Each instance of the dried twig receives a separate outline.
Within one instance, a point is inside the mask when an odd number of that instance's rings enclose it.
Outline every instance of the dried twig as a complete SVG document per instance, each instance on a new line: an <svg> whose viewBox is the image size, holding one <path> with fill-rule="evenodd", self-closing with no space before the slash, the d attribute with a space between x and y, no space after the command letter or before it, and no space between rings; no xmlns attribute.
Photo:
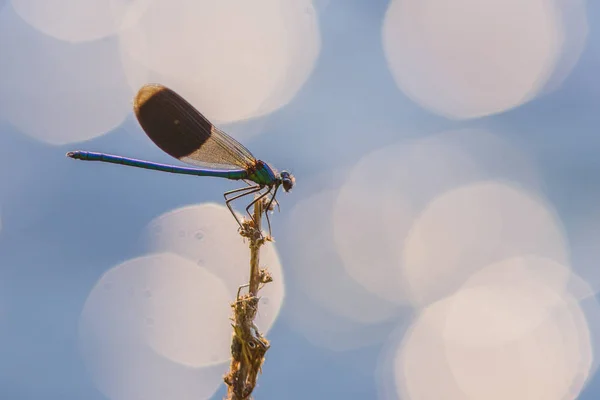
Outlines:
<svg viewBox="0 0 600 400"><path fill-rule="evenodd" d="M265 353L270 347L269 341L259 332L254 322L258 309L258 292L263 285L272 281L271 275L265 270L259 269L259 256L260 248L266 240L261 233L261 222L264 205L262 201L257 201L254 206L253 220L245 221L240 232L242 236L248 238L251 255L250 262L250 274L249 283L238 290L236 301L232 304L233 312L233 335L231 347L231 362L229 371L223 379L228 386L227 400L249 400L253 391L264 360ZM248 294L240 296L240 292L243 287L248 287Z"/></svg>

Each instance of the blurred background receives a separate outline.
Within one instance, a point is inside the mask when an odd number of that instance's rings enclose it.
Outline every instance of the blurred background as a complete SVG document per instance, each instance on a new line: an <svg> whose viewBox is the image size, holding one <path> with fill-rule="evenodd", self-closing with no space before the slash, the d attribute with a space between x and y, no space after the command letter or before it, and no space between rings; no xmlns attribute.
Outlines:
<svg viewBox="0 0 600 400"><path fill-rule="evenodd" d="M149 141L132 114L132 97L143 83L159 82L177 91L220 127L245 144L256 157L295 174L296 186L290 194L280 193L281 210L271 216L275 241L262 250L261 265L268 267L276 280L264 289L257 324L272 342L255 393L255 399L511 400L596 399L600 397L599 359L600 223L599 135L600 3L581 0L53 0L0 0L0 399L94 400L222 399L226 391L221 377L227 371L231 333L229 304L248 276L248 250L223 202L222 192L240 187L236 182L169 174L64 158L68 150L87 150L178 164Z"/></svg>

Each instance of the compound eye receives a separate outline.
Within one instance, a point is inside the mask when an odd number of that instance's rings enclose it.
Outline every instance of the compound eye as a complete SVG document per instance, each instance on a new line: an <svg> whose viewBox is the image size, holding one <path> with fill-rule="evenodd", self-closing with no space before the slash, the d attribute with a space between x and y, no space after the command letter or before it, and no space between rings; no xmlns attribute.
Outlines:
<svg viewBox="0 0 600 400"><path fill-rule="evenodd" d="M285 191L288 192L293 188L294 184L294 180L293 176L286 171L281 172L281 182Z"/></svg>

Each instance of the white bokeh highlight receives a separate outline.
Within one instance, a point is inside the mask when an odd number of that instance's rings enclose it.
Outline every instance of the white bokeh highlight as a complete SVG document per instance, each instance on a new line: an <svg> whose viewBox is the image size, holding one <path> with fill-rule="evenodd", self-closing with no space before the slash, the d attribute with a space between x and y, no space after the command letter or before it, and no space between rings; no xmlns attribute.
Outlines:
<svg viewBox="0 0 600 400"><path fill-rule="evenodd" d="M399 397L403 399L441 398L452 400L480 398L491 399L576 399L593 368L592 351L593 339L590 335L586 314L564 284L566 280L580 280L549 260L535 257L516 257L482 268L457 292L425 308L418 316L396 352L395 376ZM599 308L594 300L594 307L586 310L597 316Z"/></svg>
<svg viewBox="0 0 600 400"><path fill-rule="evenodd" d="M550 92L559 88L574 69L586 47L589 32L589 28L587 19L586 0L553 0L554 5L558 8L563 35L563 42L561 46L561 52L553 71L544 88L544 92Z"/></svg>
<svg viewBox="0 0 600 400"><path fill-rule="evenodd" d="M514 341L536 329L551 316L554 309L563 304L565 296L575 298L569 290L569 281L574 276L569 269L552 260L537 256L522 256L510 258L491 264L471 275L453 296L452 306L447 310L448 320L444 330L444 336L446 340L476 347L499 345ZM476 304L470 302L474 296L481 300ZM512 311L520 307L518 315ZM536 293L534 298L526 293ZM510 317L511 323L505 324ZM490 313L491 308L494 312Z"/></svg>
<svg viewBox="0 0 600 400"><path fill-rule="evenodd" d="M11 0L15 11L29 24L41 32L60 40L76 43L100 39L115 34L133 24L138 20L152 0L88 0L84 1L74 0Z"/></svg>
<svg viewBox="0 0 600 400"><path fill-rule="evenodd" d="M517 0L498 0L482 2L477 0L462 0L450 2L431 0L393 0L390 4L386 14L382 32L385 55L394 79L401 90L416 103L433 112L452 118L475 118L502 112L518 106L531 99L544 87L561 55L565 35L559 7L554 1L538 0L523 1Z"/></svg>
<svg viewBox="0 0 600 400"><path fill-rule="evenodd" d="M18 128L22 133L46 143L58 145L87 140L102 135L120 125L131 111L133 92L129 87L119 57L118 45L115 38L83 44L73 44L61 41L42 34L20 20L8 4L0 13L0 109L0 116Z"/></svg>
<svg viewBox="0 0 600 400"><path fill-rule="evenodd" d="M413 304L423 306L449 294L455 290L472 274L485 265L513 256L533 254L547 257L560 263L567 263L569 254L560 222L552 209L542 198L511 185L499 182L482 182L460 187L442 194L430 203L414 222L404 244L402 268Z"/></svg>
<svg viewBox="0 0 600 400"><path fill-rule="evenodd" d="M390 321L396 321L402 311L393 303L385 300L369 292L348 275L344 268L333 242L332 213L338 191L330 189L312 194L296 203L286 222L287 227L286 238L296 244L288 250L289 262L286 266L290 274L289 285L293 286L294 291L286 300L286 319L293 327L315 346L341 351L365 347L382 341L387 335Z"/></svg>
<svg viewBox="0 0 600 400"><path fill-rule="evenodd" d="M109 270L99 279L86 300L79 323L80 350L92 378L100 390L113 400L176 398L189 399L210 397L222 382L221 375L226 368L222 363L228 358L230 341L229 294L223 282L207 270L175 254L161 253L129 260Z"/></svg>
<svg viewBox="0 0 600 400"><path fill-rule="evenodd" d="M299 202L295 206L290 212L290 235L298 240L293 242L300 243L294 251L293 264L289 266L294 272L294 284L301 287L316 302L333 313L359 323L368 324L383 322L396 314L397 308L393 303L384 300L367 291L349 276L343 267L335 248L333 241L333 227L331 215L337 196L337 191L332 190L321 192ZM336 295L331 295L333 289Z"/></svg>
<svg viewBox="0 0 600 400"><path fill-rule="evenodd" d="M493 179L505 179L535 188L539 186L539 179L535 168L528 158L514 146L500 137L481 130L462 130L442 133L423 139L398 143L367 154L354 165L339 192L333 213L334 233L334 243L348 274L361 285L377 296L397 304L407 304L413 301L407 286L402 264L405 243L418 216L433 199L445 192L466 184Z"/></svg>
<svg viewBox="0 0 600 400"><path fill-rule="evenodd" d="M261 0L251 2L195 0L176 0L167 3L156 1L151 3L139 21L132 27L121 32L120 39L123 62L131 86L135 89L148 82L159 82L177 91L214 122L223 123L242 120L267 114L288 103L310 75L320 49L320 37L314 9L310 0L293 1Z"/></svg>
<svg viewBox="0 0 600 400"><path fill-rule="evenodd" d="M234 302L239 286L248 284L250 252L248 244L238 233L238 225L226 206L214 203L187 206L167 212L149 223L142 236L142 243L148 252L170 252L185 258L199 267L205 269L221 279L227 291L227 299L224 304ZM281 263L273 242L267 242L260 250L260 268L266 267L273 277L273 282L264 286L260 293L259 311L255 321L260 330L265 334L271 328L278 316L285 294L285 283ZM231 315L229 310L225 316ZM226 333L223 338L229 338Z"/></svg>

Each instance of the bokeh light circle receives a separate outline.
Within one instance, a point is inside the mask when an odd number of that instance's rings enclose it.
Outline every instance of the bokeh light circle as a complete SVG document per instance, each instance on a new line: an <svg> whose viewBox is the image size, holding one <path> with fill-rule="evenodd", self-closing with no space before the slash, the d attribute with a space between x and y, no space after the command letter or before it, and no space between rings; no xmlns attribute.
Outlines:
<svg viewBox="0 0 600 400"><path fill-rule="evenodd" d="M389 330L406 311L394 304L379 297L368 291L348 275L336 250L333 240L332 212L337 196L337 190L329 188L323 191L314 190L320 183L313 181L304 184L312 189L308 196L297 202L289 213L286 222L286 236L288 241L295 244L285 253L289 260L286 264L286 270L289 276L287 290L286 305L284 315L287 322L313 345L335 351L347 351L373 345L382 342L387 336Z"/></svg>
<svg viewBox="0 0 600 400"><path fill-rule="evenodd" d="M554 5L558 8L563 33L561 53L556 65L544 88L544 92L550 92L559 88L578 63L582 54L586 47L589 31L587 13L586 9L587 5L585 0L553 0Z"/></svg>
<svg viewBox="0 0 600 400"><path fill-rule="evenodd" d="M420 313L396 353L395 366L396 383L401 398L411 399L430 398L460 399L471 398L502 399L576 399L590 374L592 363L592 340L585 316L579 304L558 280L544 278L547 268L540 268L540 259L528 257L504 260L500 263L483 268L470 282L450 296L430 305Z"/></svg>
<svg viewBox="0 0 600 400"><path fill-rule="evenodd" d="M372 152L366 155L354 165L339 192L333 213L335 245L349 275L370 292L396 304L406 304L412 302L401 263L405 241L409 236L414 222L430 201L444 192L469 183L492 179L510 180L532 188L539 187L538 173L532 163L519 149L500 137L485 131L477 130L448 131L423 139L401 142Z"/></svg>
<svg viewBox="0 0 600 400"><path fill-rule="evenodd" d="M118 45L115 38L81 44L63 42L39 33L20 19L9 4L0 13L0 116L26 134L46 143L59 145L91 139L112 130L123 122L131 110L132 91L129 87L120 61Z"/></svg>
<svg viewBox="0 0 600 400"><path fill-rule="evenodd" d="M132 88L136 89L146 82L160 82L181 94L211 120L217 123L232 122L266 114L288 103L310 75L319 52L320 40L314 9L310 0L289 1L261 0L251 2L195 0L175 0L167 3L156 1L151 4L138 22L129 29L124 30L119 34L124 65Z"/></svg>
<svg viewBox="0 0 600 400"><path fill-rule="evenodd" d="M568 249L561 225L555 213L542 198L505 183L491 181L462 186L441 195L431 202L414 223L404 245L402 266L413 304L424 306L453 292L473 273L485 265L514 256L532 254L544 256L561 263L568 263Z"/></svg>
<svg viewBox="0 0 600 400"><path fill-rule="evenodd" d="M332 213L338 193L334 190L320 192L298 202L290 212L288 221L289 235L297 246L289 252L291 261L289 268L294 277L292 282L313 300L332 313L356 322L366 324L380 323L389 319L397 314L397 306L367 291L347 274L335 249L333 238L333 228Z"/></svg>
<svg viewBox="0 0 600 400"><path fill-rule="evenodd" d="M533 98L543 87L553 70L562 50L564 31L558 8L554 1L538 0L498 0L482 2L477 0L463 0L448 2L432 0L395 0L390 2L386 15L382 32L384 50L389 67L398 86L414 101L431 111L451 118L473 118L502 112L517 106Z"/></svg>
<svg viewBox="0 0 600 400"><path fill-rule="evenodd" d="M96 40L112 35L135 22L143 13L148 5L153 0L88 0L84 1L74 0L12 0L12 5L21 18L41 32L57 39L69 42L80 42Z"/></svg>
<svg viewBox="0 0 600 400"><path fill-rule="evenodd" d="M238 225L226 206L214 203L206 203L198 205L186 206L166 213L156 218L148 224L142 236L142 243L148 252L170 252L178 255L209 271L223 281L229 297L229 302L234 301L239 287L247 283L249 278L249 269L250 251L247 242L238 233ZM280 260L273 242L267 242L260 250L260 268L266 267L273 277L273 281L260 290L259 312L255 321L263 333L269 330L278 316L285 294L284 278Z"/></svg>
<svg viewBox="0 0 600 400"><path fill-rule="evenodd" d="M214 372L223 370L223 362L228 359L231 334L229 319L229 294L222 281L207 270L179 256L169 253L161 253L129 260L106 272L99 280L88 296L80 317L79 326L80 348L87 366L98 387L112 399L118 400L128 398L147 399L160 398L166 394L180 398L192 398L204 395L210 397L222 382Z"/></svg>

